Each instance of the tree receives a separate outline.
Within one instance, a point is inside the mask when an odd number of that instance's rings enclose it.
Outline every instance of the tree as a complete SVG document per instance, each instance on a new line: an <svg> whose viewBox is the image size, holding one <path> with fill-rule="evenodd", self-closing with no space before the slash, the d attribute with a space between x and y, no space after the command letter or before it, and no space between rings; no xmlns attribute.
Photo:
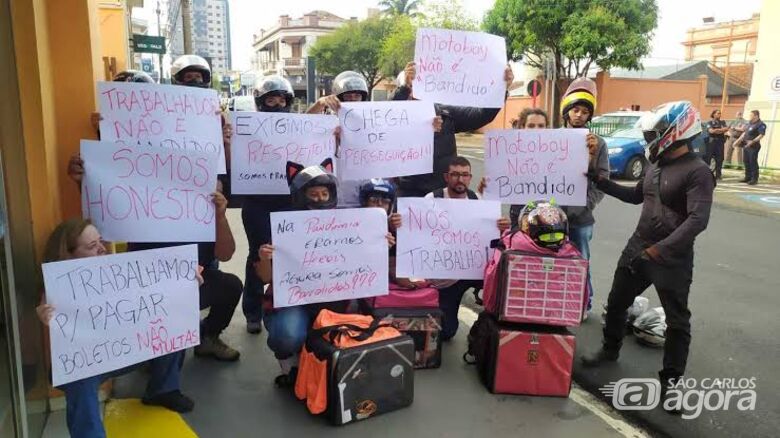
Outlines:
<svg viewBox="0 0 780 438"><path fill-rule="evenodd" d="M652 36L658 22L658 8L655 0L534 0L496 0L494 8L487 13L483 22L483 30L506 38L509 59L523 59L524 64L544 70L545 60L552 60L558 78L566 80L589 75L589 71L597 66L607 70L613 67L640 69L642 57L650 53ZM556 94L555 99L556 108L559 99Z"/></svg>
<svg viewBox="0 0 780 438"><path fill-rule="evenodd" d="M377 4L383 8L382 12L387 15L396 16L403 15L411 17L416 17L421 14L417 10L421 4L421 0L382 0Z"/></svg>
<svg viewBox="0 0 780 438"><path fill-rule="evenodd" d="M330 35L318 38L310 52L310 56L315 57L317 72L334 75L346 70L355 70L365 78L369 88L369 96L374 87L381 81L383 77L379 67L382 48L386 39L393 27L393 20L385 18L374 17L358 22L351 22L340 28Z"/></svg>

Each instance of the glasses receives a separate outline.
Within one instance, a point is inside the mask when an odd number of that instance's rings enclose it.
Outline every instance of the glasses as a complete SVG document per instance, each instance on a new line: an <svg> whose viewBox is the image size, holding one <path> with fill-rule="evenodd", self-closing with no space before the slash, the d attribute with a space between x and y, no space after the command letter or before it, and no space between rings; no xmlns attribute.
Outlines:
<svg viewBox="0 0 780 438"><path fill-rule="evenodd" d="M469 173L468 173L448 172L450 173L445 174L454 179L470 179L473 175Z"/></svg>

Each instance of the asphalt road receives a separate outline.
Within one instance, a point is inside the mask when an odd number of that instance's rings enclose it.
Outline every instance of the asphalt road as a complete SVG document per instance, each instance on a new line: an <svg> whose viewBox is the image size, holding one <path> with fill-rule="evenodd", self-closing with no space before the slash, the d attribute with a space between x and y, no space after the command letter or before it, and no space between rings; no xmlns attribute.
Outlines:
<svg viewBox="0 0 780 438"><path fill-rule="evenodd" d="M689 301L692 312L692 340L687 376L695 378L756 378L757 403L754 411L738 411L733 404L728 411L702 412L698 418L686 420L668 415L660 410L625 412L630 417L660 436L687 437L764 437L777 436L780 429L780 380L777 372L780 361L780 345L777 340L778 314L780 307L780 276L776 253L780 243L780 186L749 187L737 182L738 174L732 173L717 188L709 228L697 239L694 279ZM593 280L596 293L592 317L576 331L578 354L599 347L601 338L601 308L609 292L617 260L638 219L641 207L622 203L608 196L596 210L597 223L591 245ZM575 380L586 389L607 400L597 389L625 377L654 377L661 367L662 351L640 345L627 336L619 363L594 370L584 370L575 365ZM460 147L460 152L472 161L475 185L483 173L481 149ZM643 294L650 299L652 307L661 305L653 288Z"/></svg>

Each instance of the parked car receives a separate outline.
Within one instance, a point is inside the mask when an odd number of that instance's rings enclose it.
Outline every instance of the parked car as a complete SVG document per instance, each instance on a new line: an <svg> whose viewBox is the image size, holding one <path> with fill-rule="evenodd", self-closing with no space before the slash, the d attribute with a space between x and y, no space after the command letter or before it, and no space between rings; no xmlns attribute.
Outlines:
<svg viewBox="0 0 780 438"><path fill-rule="evenodd" d="M253 96L236 96L231 98L228 105L228 109L231 111L257 111L255 103Z"/></svg>
<svg viewBox="0 0 780 438"><path fill-rule="evenodd" d="M590 124L591 131L603 137L609 136L619 130L631 128L635 126L638 121L646 112L636 111L620 111L618 112L609 113L594 117Z"/></svg>
<svg viewBox="0 0 780 438"><path fill-rule="evenodd" d="M607 136L603 136L608 148L610 170L612 175L618 175L633 180L637 180L643 176L647 165L647 160L645 154L645 147L646 143L641 130L637 127L633 127L626 129L620 129Z"/></svg>

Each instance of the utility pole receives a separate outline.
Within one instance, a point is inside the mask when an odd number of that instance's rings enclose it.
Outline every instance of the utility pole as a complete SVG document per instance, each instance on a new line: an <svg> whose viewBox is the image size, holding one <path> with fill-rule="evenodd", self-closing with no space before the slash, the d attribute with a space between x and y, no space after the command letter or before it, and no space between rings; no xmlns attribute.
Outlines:
<svg viewBox="0 0 780 438"><path fill-rule="evenodd" d="M157 5L156 12L157 16L158 36L163 36L163 32L161 26L161 12L160 1L158 0ZM163 54L159 52L158 56L159 66L159 83L162 84L164 76L163 73Z"/></svg>
<svg viewBox="0 0 780 438"><path fill-rule="evenodd" d="M734 21L732 20L730 24L730 30L729 34L727 54L726 65L724 70L724 74L720 112L723 113L725 106L728 102L728 84L730 61L730 57L731 53L733 36L734 28Z"/></svg>
<svg viewBox="0 0 780 438"><path fill-rule="evenodd" d="M184 54L193 54L192 45L191 22L191 0L181 0L182 21Z"/></svg>

